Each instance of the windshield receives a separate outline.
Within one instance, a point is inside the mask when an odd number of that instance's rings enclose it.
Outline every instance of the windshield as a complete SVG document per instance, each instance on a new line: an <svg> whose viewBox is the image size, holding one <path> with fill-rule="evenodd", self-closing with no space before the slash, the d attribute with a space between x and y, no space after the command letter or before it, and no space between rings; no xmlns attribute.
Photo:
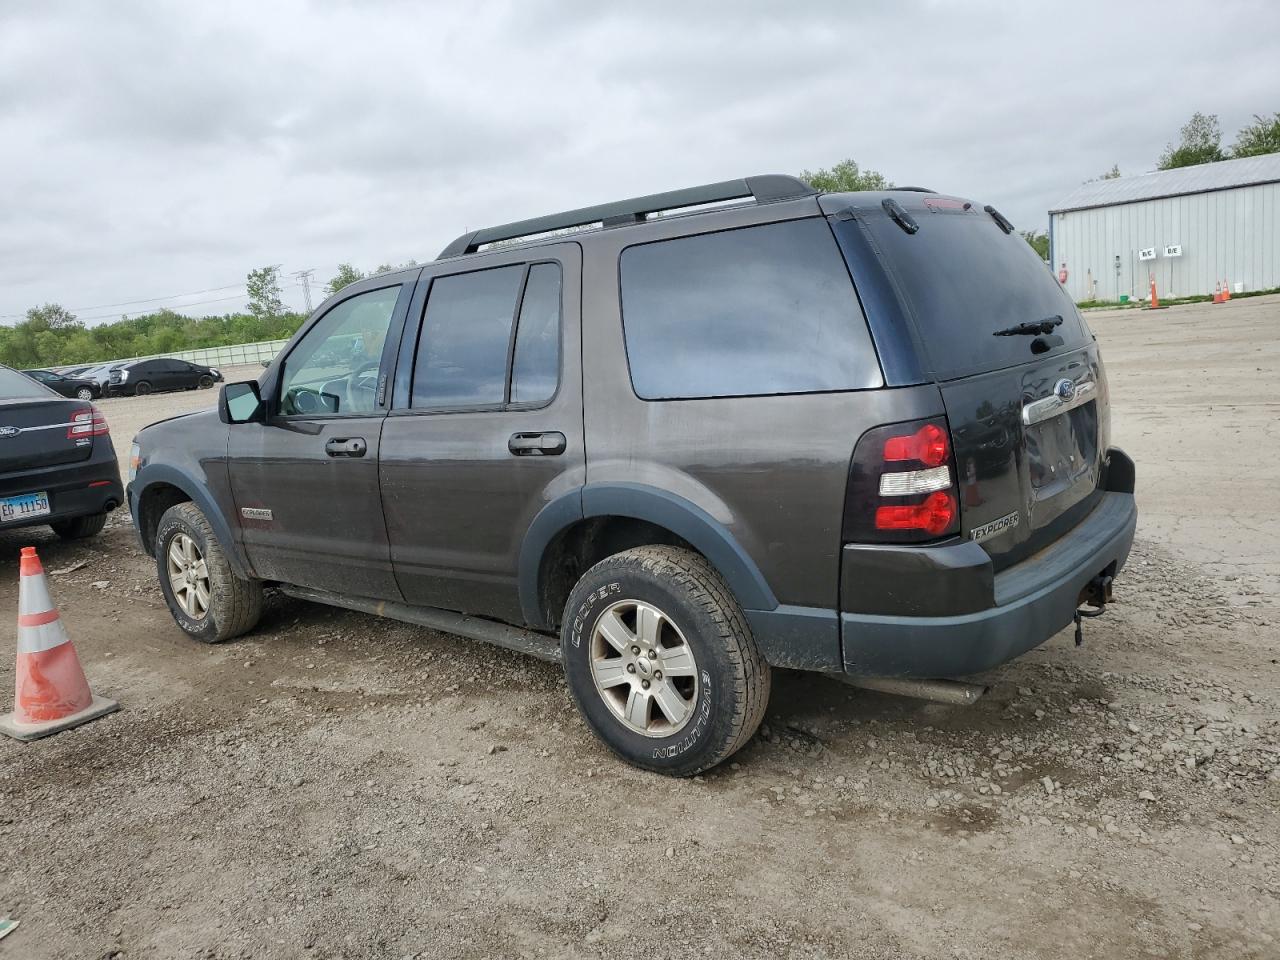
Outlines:
<svg viewBox="0 0 1280 960"><path fill-rule="evenodd" d="M1063 341L1041 355L1065 352L1084 344L1088 337L1074 305L1030 246L1018 233L1005 234L992 217L975 207L965 211L932 208L927 197L908 211L920 228L913 235L878 210L863 217L914 320L928 360L937 379L946 380L1032 361L1034 334L1008 335L1009 329L1062 317L1051 333Z"/></svg>
<svg viewBox="0 0 1280 960"><path fill-rule="evenodd" d="M0 400L26 399L30 398L39 399L46 399L50 394L48 389L40 385L31 378L10 368L0 367Z"/></svg>

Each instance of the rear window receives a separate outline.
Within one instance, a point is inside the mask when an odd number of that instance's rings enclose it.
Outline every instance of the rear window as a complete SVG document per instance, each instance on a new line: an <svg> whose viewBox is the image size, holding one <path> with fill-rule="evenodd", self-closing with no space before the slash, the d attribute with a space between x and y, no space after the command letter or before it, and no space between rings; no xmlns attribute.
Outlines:
<svg viewBox="0 0 1280 960"><path fill-rule="evenodd" d="M636 394L645 399L676 399L854 390L882 385L880 368L849 275L825 219L804 219L632 246L622 253L620 266L624 331L632 381Z"/></svg>
<svg viewBox="0 0 1280 960"><path fill-rule="evenodd" d="M1075 306L1028 243L1016 233L1005 234L990 215L975 208L962 213L951 209L933 212L923 203L908 210L919 225L918 233L908 234L886 215L876 212L863 217L914 318L925 351L936 377L945 380L1032 361L1031 336L994 336L995 331L1056 316L1064 320L1053 332L1065 342L1047 355L1077 348L1087 340Z"/></svg>
<svg viewBox="0 0 1280 960"><path fill-rule="evenodd" d="M45 399L52 395L48 389L23 373L7 368L0 367L0 400L24 399L28 398Z"/></svg>

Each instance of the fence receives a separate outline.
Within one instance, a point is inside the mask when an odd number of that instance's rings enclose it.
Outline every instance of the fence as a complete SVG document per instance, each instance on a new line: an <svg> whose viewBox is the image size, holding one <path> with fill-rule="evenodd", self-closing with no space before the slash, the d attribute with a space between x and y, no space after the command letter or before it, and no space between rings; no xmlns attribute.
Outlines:
<svg viewBox="0 0 1280 960"><path fill-rule="evenodd" d="M218 367L257 364L274 359L278 352L289 342L285 339L252 343L194 349L162 354L119 359L115 361L100 361L104 363L119 362L125 360L138 360L162 358L180 359L206 366Z"/></svg>

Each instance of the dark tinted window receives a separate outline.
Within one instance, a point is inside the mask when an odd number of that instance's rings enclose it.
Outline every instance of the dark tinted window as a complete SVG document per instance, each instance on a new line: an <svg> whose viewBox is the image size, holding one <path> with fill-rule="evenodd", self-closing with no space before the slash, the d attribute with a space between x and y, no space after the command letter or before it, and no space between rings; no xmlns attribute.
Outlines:
<svg viewBox="0 0 1280 960"><path fill-rule="evenodd" d="M647 399L750 395L860 389L882 384L879 366L848 273L825 219L808 219L677 239L627 248L621 258L623 321L632 381L638 395Z"/></svg>
<svg viewBox="0 0 1280 960"><path fill-rule="evenodd" d="M415 358L411 405L415 407L450 407L503 404L504 400L509 343L516 304L525 269L522 264L470 273L436 278L431 285Z"/></svg>
<svg viewBox="0 0 1280 960"><path fill-rule="evenodd" d="M25 375L7 367L0 367L0 400L36 397L45 398L52 395L48 389Z"/></svg>
<svg viewBox="0 0 1280 960"><path fill-rule="evenodd" d="M530 269L518 321L511 384L511 402L516 403L535 403L548 401L555 394L558 384L560 364L561 273L557 263L534 264Z"/></svg>
<svg viewBox="0 0 1280 960"><path fill-rule="evenodd" d="M989 215L981 210L932 212L926 199L911 204L910 214L919 224L918 233L908 234L887 217L875 211L863 217L913 316L930 365L938 379L947 379L1032 361L1031 336L993 336L994 331L1059 315L1065 321L1053 331L1065 342L1052 353L1070 350L1085 342L1086 335L1072 302L1028 243L1016 233L1006 235ZM839 229L857 229L856 223L845 223Z"/></svg>

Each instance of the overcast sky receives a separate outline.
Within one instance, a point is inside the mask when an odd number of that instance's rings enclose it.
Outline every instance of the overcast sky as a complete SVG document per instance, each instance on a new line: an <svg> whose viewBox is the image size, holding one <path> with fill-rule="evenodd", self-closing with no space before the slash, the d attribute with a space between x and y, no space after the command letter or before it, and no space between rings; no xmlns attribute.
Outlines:
<svg viewBox="0 0 1280 960"><path fill-rule="evenodd" d="M1193 110L1220 114L1227 144L1252 114L1280 110L1280 4L1272 2L1053 3L761 2L599 3L582 0L454 3L295 0L207 3L43 0L0 4L0 319L10 324L34 303L61 302L92 324L159 305L195 304L189 313L222 313L242 306L244 273L253 266L280 263L290 304L303 303L290 272L313 267L321 286L344 259L362 267L430 258L464 229L655 191L765 172L798 172L850 157L902 184L921 184L995 204L1021 228L1045 228L1048 208L1081 182L1119 164L1124 174L1147 172ZM192 292L182 300L113 305Z"/></svg>

